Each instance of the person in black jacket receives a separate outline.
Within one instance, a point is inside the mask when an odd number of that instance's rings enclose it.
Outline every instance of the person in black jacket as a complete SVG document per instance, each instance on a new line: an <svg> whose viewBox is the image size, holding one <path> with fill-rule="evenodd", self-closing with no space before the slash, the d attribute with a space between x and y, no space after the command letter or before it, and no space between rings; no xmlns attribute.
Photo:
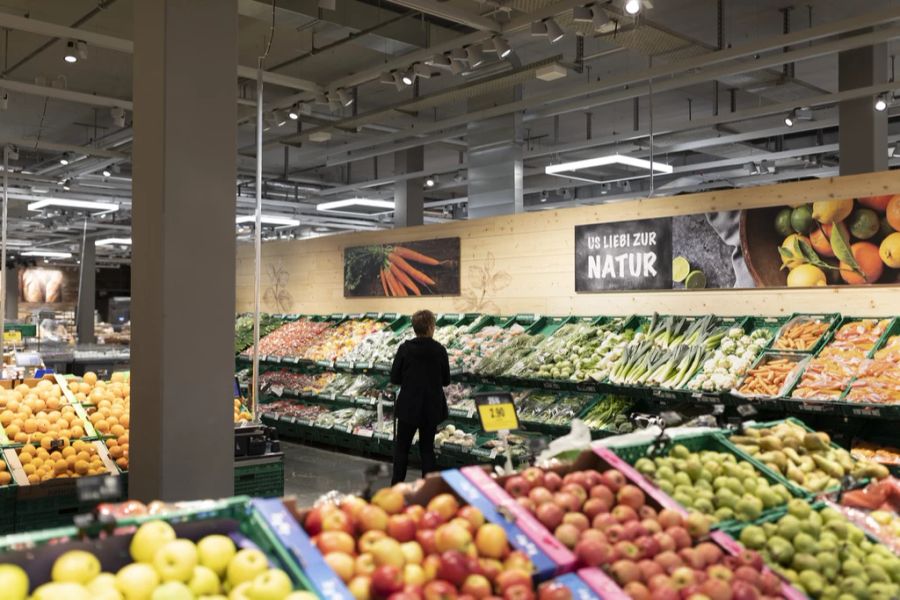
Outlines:
<svg viewBox="0 0 900 600"><path fill-rule="evenodd" d="M443 387L450 384L450 373L448 356L445 348L432 337L435 330L435 316L431 311L423 310L415 313L412 318L412 324L416 337L403 343L398 349L391 370L391 383L401 386L395 405L393 417L397 420L394 443L394 457L392 485L405 480L407 471L408 457L414 435L418 429L421 459L422 475L435 471L434 439L438 425L448 417L448 409Z"/></svg>

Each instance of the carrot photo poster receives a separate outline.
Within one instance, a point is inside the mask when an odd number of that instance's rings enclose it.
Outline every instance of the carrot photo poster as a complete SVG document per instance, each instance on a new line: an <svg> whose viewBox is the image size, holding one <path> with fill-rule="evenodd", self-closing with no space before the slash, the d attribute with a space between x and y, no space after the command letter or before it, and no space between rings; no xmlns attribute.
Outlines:
<svg viewBox="0 0 900 600"><path fill-rule="evenodd" d="M344 252L344 297L375 297L379 296L404 297L434 295L458 295L460 291L460 238L443 238L431 240L355 247L346 248Z"/></svg>

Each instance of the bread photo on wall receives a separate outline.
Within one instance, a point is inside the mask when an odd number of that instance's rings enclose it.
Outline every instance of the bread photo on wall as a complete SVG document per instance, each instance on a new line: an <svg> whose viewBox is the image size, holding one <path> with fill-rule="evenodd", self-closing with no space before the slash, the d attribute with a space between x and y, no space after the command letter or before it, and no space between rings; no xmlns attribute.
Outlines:
<svg viewBox="0 0 900 600"><path fill-rule="evenodd" d="M434 295L458 295L460 282L459 267L460 246L458 238L444 238L431 240L353 247L344 249L344 296L349 297L412 297Z"/></svg>

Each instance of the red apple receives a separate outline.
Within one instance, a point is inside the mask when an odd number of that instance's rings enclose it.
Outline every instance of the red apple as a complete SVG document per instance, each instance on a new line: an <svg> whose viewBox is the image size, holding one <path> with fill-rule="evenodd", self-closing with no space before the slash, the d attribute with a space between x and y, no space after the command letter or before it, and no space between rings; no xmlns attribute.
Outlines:
<svg viewBox="0 0 900 600"><path fill-rule="evenodd" d="M468 531L472 534L474 534L477 528L468 520L464 518L457 516L450 520L447 524L454 524Z"/></svg>
<svg viewBox="0 0 900 600"><path fill-rule="evenodd" d="M707 565L702 555L697 552L695 548L682 548L678 553L686 565L696 570L704 570Z"/></svg>
<svg viewBox="0 0 900 600"><path fill-rule="evenodd" d="M637 512L630 506L620 504L614 507L611 511L612 516L620 523L625 523L634 520L638 520Z"/></svg>
<svg viewBox="0 0 900 600"><path fill-rule="evenodd" d="M657 555L661 551L661 547L658 541L651 536L642 536L633 541L641 551L641 555L645 558L651 558Z"/></svg>
<svg viewBox="0 0 900 600"><path fill-rule="evenodd" d="M610 526L605 529L604 533L611 544L612 543L617 543L628 539L626 533L624 526L620 524L616 524Z"/></svg>
<svg viewBox="0 0 900 600"><path fill-rule="evenodd" d="M586 529L588 530L582 531L579 537L579 542L587 540L592 540L598 542L604 543L608 543L606 535L602 532L598 530L594 529Z"/></svg>
<svg viewBox="0 0 900 600"><path fill-rule="evenodd" d="M702 542L696 546L695 550L702 556L706 565L711 565L719 562L723 555L722 550L715 544L711 542Z"/></svg>
<svg viewBox="0 0 900 600"><path fill-rule="evenodd" d="M615 544L614 547L615 551L619 554L622 559L626 559L636 561L642 558L640 549L632 541L624 540Z"/></svg>
<svg viewBox="0 0 900 600"><path fill-rule="evenodd" d="M611 489L602 483L600 483L591 487L589 497L601 500L607 508L607 510L611 509L615 504L615 496Z"/></svg>
<svg viewBox="0 0 900 600"><path fill-rule="evenodd" d="M381 508L389 515L398 514L402 512L405 506L405 502L403 494L399 490L392 488L382 488L376 492L372 498L371 503Z"/></svg>
<svg viewBox="0 0 900 600"><path fill-rule="evenodd" d="M682 527L669 527L664 531L674 539L677 549L689 548L692 544L692 540L686 529Z"/></svg>
<svg viewBox="0 0 900 600"><path fill-rule="evenodd" d="M425 508L420 505L410 505L406 507L404 512L410 516L413 520L418 527L425 513Z"/></svg>
<svg viewBox="0 0 900 600"><path fill-rule="evenodd" d="M470 595L475 598L486 598L492 594L492 587L490 582L484 575L474 574L468 576L464 581L461 589L461 593Z"/></svg>
<svg viewBox="0 0 900 600"><path fill-rule="evenodd" d="M543 486L531 488L527 496L534 502L536 506L540 506L541 504L553 501L553 493Z"/></svg>
<svg viewBox="0 0 900 600"><path fill-rule="evenodd" d="M340 531L352 534L354 530L353 522L350 516L345 512L335 508L322 514L322 531Z"/></svg>
<svg viewBox="0 0 900 600"><path fill-rule="evenodd" d="M731 586L726 582L719 579L711 578L700 585L699 591L711 600L732 600L732 593Z"/></svg>
<svg viewBox="0 0 900 600"><path fill-rule="evenodd" d="M340 502L340 509L346 513L352 520L355 520L360 509L367 504L363 499L357 496L347 496Z"/></svg>
<svg viewBox="0 0 900 600"><path fill-rule="evenodd" d="M763 561L761 556L755 551L745 549L737 557L739 565L749 566L754 568L760 572L763 568Z"/></svg>
<svg viewBox="0 0 900 600"><path fill-rule="evenodd" d="M487 558L478 558L478 571L486 577L492 582L496 580L497 576L504 570L503 564L499 560Z"/></svg>
<svg viewBox="0 0 900 600"><path fill-rule="evenodd" d="M760 576L759 581L759 586L764 593L773 596L777 596L781 594L782 584L782 580L773 572L765 569Z"/></svg>
<svg viewBox="0 0 900 600"><path fill-rule="evenodd" d="M745 581L756 587L761 587L761 575L755 568L748 566L741 566L734 571L733 575L734 579Z"/></svg>
<svg viewBox="0 0 900 600"><path fill-rule="evenodd" d="M760 596L759 591L753 586L745 581L740 580L732 581L732 600L758 600Z"/></svg>
<svg viewBox="0 0 900 600"><path fill-rule="evenodd" d="M588 494L584 487L576 483L570 483L568 484L564 484L559 492L571 494L577 498L579 502L579 507L586 501Z"/></svg>
<svg viewBox="0 0 900 600"><path fill-rule="evenodd" d="M614 563L610 569L610 572L614 580L622 587L628 583L641 580L641 571L636 562L630 560L620 559Z"/></svg>
<svg viewBox="0 0 900 600"><path fill-rule="evenodd" d="M560 583L552 581L548 581L540 585L538 589L538 600L571 600L573 596L571 590L566 586Z"/></svg>
<svg viewBox="0 0 900 600"><path fill-rule="evenodd" d="M320 535L316 537L316 546L323 555L332 552L342 552L348 554L355 555L356 543L353 537L349 534L343 531L323 531Z"/></svg>
<svg viewBox="0 0 900 600"><path fill-rule="evenodd" d="M453 518L456 514L460 506L456 497L448 493L442 493L432 498L428 503L426 507L427 511L433 511L438 513L445 522Z"/></svg>
<svg viewBox="0 0 900 600"><path fill-rule="evenodd" d="M651 591L660 588L671 588L671 583L669 577L665 574L658 574L651 577L647 584Z"/></svg>
<svg viewBox="0 0 900 600"><path fill-rule="evenodd" d="M469 566L468 557L460 551L454 550L444 551L440 556L440 564L437 571L437 578L447 581L459 587L469 574Z"/></svg>
<svg viewBox="0 0 900 600"><path fill-rule="evenodd" d="M601 531L604 531L614 525L619 525L618 521L609 513L602 513L593 518L592 527Z"/></svg>
<svg viewBox="0 0 900 600"><path fill-rule="evenodd" d="M604 502L604 501L598 498L588 498L582 506L582 511L589 519L593 520L597 515L608 512L609 508Z"/></svg>
<svg viewBox="0 0 900 600"><path fill-rule="evenodd" d="M530 498L526 496L522 496L515 499L517 503L527 509L530 513L534 514L535 510L537 506Z"/></svg>
<svg viewBox="0 0 900 600"><path fill-rule="evenodd" d="M440 526L435 532L435 544L438 552L442 553L451 550L455 550L466 553L473 542L472 536L467 527L459 523L450 522Z"/></svg>
<svg viewBox="0 0 900 600"><path fill-rule="evenodd" d="M704 514L697 512L691 512L685 520L685 527L693 539L700 539L705 537L708 535L710 525L709 518Z"/></svg>
<svg viewBox="0 0 900 600"><path fill-rule="evenodd" d="M659 512L657 520L658 520L663 529L667 529L671 527L679 527L683 525L683 518L681 513L676 510L669 508L664 508Z"/></svg>
<svg viewBox="0 0 900 600"><path fill-rule="evenodd" d="M668 574L673 573L675 569L682 567L684 563L680 556L673 551L663 551L653 558Z"/></svg>
<svg viewBox="0 0 900 600"><path fill-rule="evenodd" d="M437 553L437 548L435 540L436 530L430 529L418 529L415 535L416 540L422 548L425 555L433 554Z"/></svg>
<svg viewBox="0 0 900 600"><path fill-rule="evenodd" d="M649 519L656 520L658 515L657 511L652 505L644 504L638 509L638 513L641 520Z"/></svg>
<svg viewBox="0 0 900 600"><path fill-rule="evenodd" d="M696 578L694 570L689 567L684 566L676 569L672 572L670 580L675 589L679 590L695 584Z"/></svg>
<svg viewBox="0 0 900 600"><path fill-rule="evenodd" d="M616 495L617 504L629 506L636 511L640 509L645 503L645 494L640 488L632 484L626 484L619 489Z"/></svg>
<svg viewBox="0 0 900 600"><path fill-rule="evenodd" d="M363 553L356 557L354 564L354 572L357 576L362 575L371 575L375 570L377 566L373 555L369 553Z"/></svg>
<svg viewBox="0 0 900 600"><path fill-rule="evenodd" d="M384 565L376 569L371 577L372 592L377 596L382 597L386 597L403 589L404 583L401 570L397 567L392 565Z"/></svg>
<svg viewBox="0 0 900 600"><path fill-rule="evenodd" d="M348 589L355 600L370 600L371 596L371 576L355 576L347 585Z"/></svg>
<svg viewBox="0 0 900 600"><path fill-rule="evenodd" d="M615 469L610 469L602 473L603 482L611 491L616 492L624 485L628 482L627 481L622 473Z"/></svg>
<svg viewBox="0 0 900 600"><path fill-rule="evenodd" d="M531 489L531 485L527 479L520 475L514 475L505 482L504 487L507 493L514 497L526 496Z"/></svg>
<svg viewBox="0 0 900 600"><path fill-rule="evenodd" d="M613 547L607 543L588 539L579 541L576 545L574 549L575 554L580 563L590 567L596 567L609 564L618 558Z"/></svg>
<svg viewBox="0 0 900 600"><path fill-rule="evenodd" d="M556 528L554 532L555 537L563 544L569 548L574 548L578 541L580 532L576 526L567 523L563 523Z"/></svg>
<svg viewBox="0 0 900 600"><path fill-rule="evenodd" d="M503 592L503 600L534 600L535 596L530 583L528 584L518 584L510 586Z"/></svg>
<svg viewBox="0 0 900 600"><path fill-rule="evenodd" d="M407 514L394 514L389 517L387 528L387 534L400 542L412 541L415 537L417 529L413 518Z"/></svg>
<svg viewBox="0 0 900 600"><path fill-rule="evenodd" d="M677 545L673 537L667 533L664 532L654 533L653 536L654 540L659 544L661 551L673 551L677 549Z"/></svg>
<svg viewBox="0 0 900 600"><path fill-rule="evenodd" d="M641 571L643 581L649 582L655 575L665 575L665 569L660 564L653 560L644 558L638 562L638 566Z"/></svg>
<svg viewBox="0 0 900 600"><path fill-rule="evenodd" d="M549 530L554 530L562 523L565 513L562 507L554 503L546 503L537 507L536 514L537 519Z"/></svg>
<svg viewBox="0 0 900 600"><path fill-rule="evenodd" d="M629 521L624 523L623 528L624 528L627 539L633 540L648 535L649 533L646 528L643 527L639 521Z"/></svg>
<svg viewBox="0 0 900 600"><path fill-rule="evenodd" d="M583 514L579 512L569 512L564 515L563 519L563 523L573 524L579 531L579 533L586 530L590 527L590 523L587 517Z"/></svg>
<svg viewBox="0 0 900 600"><path fill-rule="evenodd" d="M656 588L651 591L651 600L679 600L680 597L678 592L668 583L669 587L660 587Z"/></svg>
<svg viewBox="0 0 900 600"><path fill-rule="evenodd" d="M385 531L377 530L372 530L366 532L361 535L357 543L358 549L360 553L371 553L373 547L377 541L388 537Z"/></svg>
<svg viewBox="0 0 900 600"><path fill-rule="evenodd" d="M554 494L553 502L568 512L572 512L579 511L581 507L581 502L578 497L568 492L561 491Z"/></svg>
<svg viewBox="0 0 900 600"><path fill-rule="evenodd" d="M440 567L441 561L439 554L431 554L426 556L422 563L422 567L425 573L426 580L430 581L437 578L437 574Z"/></svg>
<svg viewBox="0 0 900 600"><path fill-rule="evenodd" d="M730 582L734 575L733 571L725 565L719 564L713 564L708 566L706 572L710 579L719 579L726 582Z"/></svg>
<svg viewBox="0 0 900 600"><path fill-rule="evenodd" d="M359 528L362 532L375 531L386 531L388 523L388 514L382 508L370 504L360 509L358 519Z"/></svg>
<svg viewBox="0 0 900 600"><path fill-rule="evenodd" d="M315 536L322 532L322 523L323 513L335 509L334 505L323 505L321 506L315 507L309 511L304 519L303 524L305 531L311 536Z"/></svg>
<svg viewBox="0 0 900 600"><path fill-rule="evenodd" d="M428 581L423 590L424 600L456 600L457 596L457 590L452 584L446 581L438 580Z"/></svg>
<svg viewBox="0 0 900 600"><path fill-rule="evenodd" d="M498 575L495 581L496 589L502 594L510 587L517 585L522 585L531 586L531 575L526 571L519 569L506 569Z"/></svg>
<svg viewBox="0 0 900 600"><path fill-rule="evenodd" d="M522 472L522 476L527 480L532 487L540 486L544 486L544 471L537 467L528 467Z"/></svg>
<svg viewBox="0 0 900 600"><path fill-rule="evenodd" d="M533 564L527 554L520 550L516 550L509 553L509 554L504 561L503 566L505 570L519 570L530 574L534 569Z"/></svg>
<svg viewBox="0 0 900 600"><path fill-rule="evenodd" d="M641 525L651 534L654 534L662 532L662 528L658 521L654 518L647 518L640 521Z"/></svg>
<svg viewBox="0 0 900 600"><path fill-rule="evenodd" d="M401 591L390 595L386 600L422 600L422 594L412 591L401 590Z"/></svg>
<svg viewBox="0 0 900 600"><path fill-rule="evenodd" d="M426 510L422 516L419 525L420 528L431 529L435 529L450 519L445 519L439 512L432 510Z"/></svg>
<svg viewBox="0 0 900 600"><path fill-rule="evenodd" d="M642 583L634 581L624 585L623 591L633 600L650 600L651 594L648 588Z"/></svg>
<svg viewBox="0 0 900 600"><path fill-rule="evenodd" d="M552 471L548 471L544 476L544 485L549 491L554 492L560 489L562 485L562 478L557 473Z"/></svg>

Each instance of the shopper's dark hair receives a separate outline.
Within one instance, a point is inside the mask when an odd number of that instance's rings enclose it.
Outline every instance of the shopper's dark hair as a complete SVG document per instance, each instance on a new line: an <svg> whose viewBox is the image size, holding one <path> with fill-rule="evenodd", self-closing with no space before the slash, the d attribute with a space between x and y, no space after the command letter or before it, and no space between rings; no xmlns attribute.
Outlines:
<svg viewBox="0 0 900 600"><path fill-rule="evenodd" d="M417 336L424 336L429 334L436 323L434 314L428 310L421 310L413 314L412 319L412 324L414 331Z"/></svg>

